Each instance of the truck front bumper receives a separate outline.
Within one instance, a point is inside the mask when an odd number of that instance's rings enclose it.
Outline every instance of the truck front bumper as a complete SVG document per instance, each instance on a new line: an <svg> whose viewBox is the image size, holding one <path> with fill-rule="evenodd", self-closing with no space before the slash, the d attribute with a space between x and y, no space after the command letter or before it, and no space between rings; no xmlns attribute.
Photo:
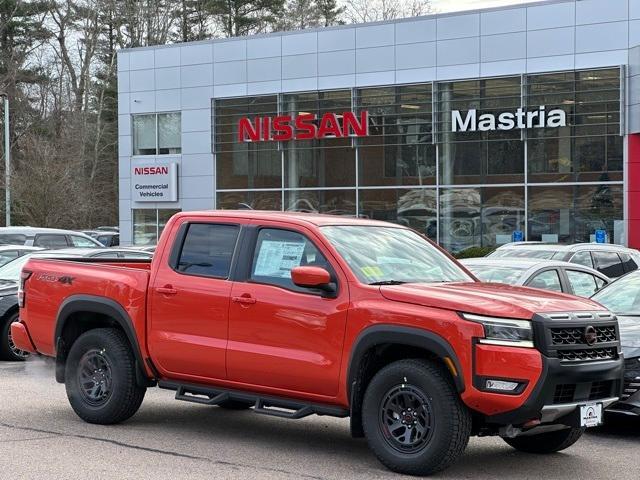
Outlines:
<svg viewBox="0 0 640 480"><path fill-rule="evenodd" d="M543 424L554 423L576 426L577 417L576 412L580 405L599 403L605 408L616 402L620 396L622 387L623 363L621 357L615 360L565 363L556 358L542 356L543 371L537 383L524 403L518 409L486 417L486 422L499 425L523 425L531 421L538 421Z"/></svg>

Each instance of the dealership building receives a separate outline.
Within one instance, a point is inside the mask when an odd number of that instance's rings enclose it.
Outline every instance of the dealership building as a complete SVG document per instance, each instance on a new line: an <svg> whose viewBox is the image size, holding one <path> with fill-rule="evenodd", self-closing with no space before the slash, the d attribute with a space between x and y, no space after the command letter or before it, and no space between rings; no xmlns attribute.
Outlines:
<svg viewBox="0 0 640 480"><path fill-rule="evenodd" d="M244 208L328 213L386 220L415 228L454 252L473 246L498 245L516 239L573 242L601 240L640 247L640 0L551 0L508 7L327 28L124 50L118 54L119 139L119 210L122 243L153 244L168 218L177 211Z"/></svg>

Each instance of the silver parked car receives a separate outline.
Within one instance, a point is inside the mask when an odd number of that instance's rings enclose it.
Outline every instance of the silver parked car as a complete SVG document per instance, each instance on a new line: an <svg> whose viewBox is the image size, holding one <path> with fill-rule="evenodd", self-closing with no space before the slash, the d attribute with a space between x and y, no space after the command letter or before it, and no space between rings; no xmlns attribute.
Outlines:
<svg viewBox="0 0 640 480"><path fill-rule="evenodd" d="M71 247L100 248L104 247L101 243L87 235L80 232L67 230L47 228L21 227L0 227L0 245L16 245L33 246L48 249L57 249Z"/></svg>
<svg viewBox="0 0 640 480"><path fill-rule="evenodd" d="M502 258L484 257L461 260L461 263L473 273L480 280L486 282L493 282L538 288L585 297L589 297L612 281L607 277L594 269L584 266L561 261L518 258Z"/></svg>

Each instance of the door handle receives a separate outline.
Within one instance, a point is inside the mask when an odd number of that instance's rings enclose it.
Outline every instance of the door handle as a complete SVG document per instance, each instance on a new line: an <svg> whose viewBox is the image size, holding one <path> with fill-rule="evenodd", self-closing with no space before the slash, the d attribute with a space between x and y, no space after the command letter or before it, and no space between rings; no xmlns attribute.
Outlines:
<svg viewBox="0 0 640 480"><path fill-rule="evenodd" d="M253 298L249 296L235 296L231 298L233 302L238 303L244 305L251 305L256 303L256 299Z"/></svg>
<svg viewBox="0 0 640 480"><path fill-rule="evenodd" d="M166 295L174 295L178 293L178 291L171 286L169 285L165 285L167 286L156 288L156 291L161 294Z"/></svg>

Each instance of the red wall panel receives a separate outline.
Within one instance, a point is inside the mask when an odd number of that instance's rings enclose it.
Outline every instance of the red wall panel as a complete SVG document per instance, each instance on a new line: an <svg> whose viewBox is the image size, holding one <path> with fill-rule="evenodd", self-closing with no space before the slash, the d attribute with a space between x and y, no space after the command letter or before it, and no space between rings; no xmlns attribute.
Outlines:
<svg viewBox="0 0 640 480"><path fill-rule="evenodd" d="M640 134L632 134L628 136L628 169L627 176L628 182L627 186L628 190L627 200L628 204L628 243L630 247L636 248L640 248Z"/></svg>

